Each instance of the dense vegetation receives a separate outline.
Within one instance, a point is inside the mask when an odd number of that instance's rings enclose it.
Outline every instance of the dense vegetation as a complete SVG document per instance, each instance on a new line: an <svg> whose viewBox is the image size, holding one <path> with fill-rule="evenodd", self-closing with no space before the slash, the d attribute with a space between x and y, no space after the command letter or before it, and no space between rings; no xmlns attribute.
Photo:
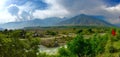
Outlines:
<svg viewBox="0 0 120 57"><path fill-rule="evenodd" d="M116 31L116 35L114 37L111 33L112 28L106 28L100 27L102 28L90 27L89 28L83 27L82 28L76 27L71 27L70 29L66 28L62 29L60 27L57 32L57 28L53 29L49 28L42 30L40 29L36 31L37 30L8 30L0 31L0 57L119 57L120 55L120 30L116 28L115 31ZM60 46L60 43L64 43L67 47L62 46L58 51L57 54L49 55L51 54L44 53L39 51L40 48L39 45L44 45L48 47L54 47L55 41L58 41L58 46ZM57 37L52 39L47 40L41 38L49 37ZM71 33L72 33L76 36L71 36L70 32ZM60 37L61 33L64 36ZM86 36L87 34L87 38ZM65 36L66 35L68 36Z"/></svg>
<svg viewBox="0 0 120 57"><path fill-rule="evenodd" d="M40 39L38 38L33 38L26 34L29 34L27 33L23 30L15 30L17 31L8 30L10 31L6 30L5 31L1 31L0 34L0 57L37 57L37 55L36 54L40 51L38 51ZM24 39L25 38L27 39Z"/></svg>

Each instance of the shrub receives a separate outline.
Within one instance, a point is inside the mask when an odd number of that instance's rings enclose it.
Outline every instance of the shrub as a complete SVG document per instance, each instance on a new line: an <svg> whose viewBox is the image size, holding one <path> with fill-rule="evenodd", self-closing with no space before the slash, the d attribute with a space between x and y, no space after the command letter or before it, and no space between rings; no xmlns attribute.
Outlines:
<svg viewBox="0 0 120 57"><path fill-rule="evenodd" d="M79 35L73 39L69 44L68 42L68 49L79 57L86 55L90 55L90 54L91 50L90 52L91 48L89 43L87 43L87 42L83 37L82 35ZM89 42L89 41L88 40L88 42Z"/></svg>

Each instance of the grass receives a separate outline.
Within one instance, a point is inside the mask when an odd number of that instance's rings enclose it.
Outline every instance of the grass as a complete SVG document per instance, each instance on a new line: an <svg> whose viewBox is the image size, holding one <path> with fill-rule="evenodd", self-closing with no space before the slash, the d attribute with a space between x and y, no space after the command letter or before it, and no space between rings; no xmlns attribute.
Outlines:
<svg viewBox="0 0 120 57"><path fill-rule="evenodd" d="M113 44L115 48L120 49L120 40L115 42L113 43L115 44Z"/></svg>

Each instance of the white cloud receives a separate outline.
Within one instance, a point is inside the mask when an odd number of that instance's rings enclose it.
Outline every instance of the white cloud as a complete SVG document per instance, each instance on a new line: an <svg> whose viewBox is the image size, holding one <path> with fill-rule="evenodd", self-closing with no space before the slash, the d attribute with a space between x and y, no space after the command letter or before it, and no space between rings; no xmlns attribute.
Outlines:
<svg viewBox="0 0 120 57"><path fill-rule="evenodd" d="M101 0L91 0L93 1L89 0L59 0L62 6L63 4L64 8L65 8L69 11L71 15L83 14L94 15L98 15L105 16L107 21L113 23L120 23L120 21L117 20L120 20L119 18L120 14L120 4L112 7L107 7L107 5Z"/></svg>
<svg viewBox="0 0 120 57"><path fill-rule="evenodd" d="M108 12L109 12L107 16L105 16L109 18L108 22L109 21L112 23L120 23L120 17L119 19L120 13L120 4L117 5L112 7L108 7L104 9Z"/></svg>
<svg viewBox="0 0 120 57"><path fill-rule="evenodd" d="M104 3L102 2L104 1L96 0L92 0L94 1L88 0L51 0L53 1L49 0L45 0L45 2L49 5L51 5L47 8L49 9L43 10L36 10L33 14L34 17L37 18L41 18L42 19L50 17L70 17L74 16L78 14L84 14L97 15L95 14L100 15L102 9L102 12L105 7Z"/></svg>
<svg viewBox="0 0 120 57"><path fill-rule="evenodd" d="M11 15L7 10L8 7L5 6L5 2L8 0L1 0L0 3L0 24L10 22L16 21L15 20L16 17Z"/></svg>
<svg viewBox="0 0 120 57"><path fill-rule="evenodd" d="M111 12L116 12L120 11L120 4L117 5L112 7L109 7L105 9Z"/></svg>
<svg viewBox="0 0 120 57"><path fill-rule="evenodd" d="M53 1L49 0L45 0L45 2L49 4L49 5L48 9L44 10L36 10L33 14L34 18L41 18L42 19L52 17L63 17L69 14L69 12L62 6L56 1L58 0L51 0Z"/></svg>
<svg viewBox="0 0 120 57"><path fill-rule="evenodd" d="M120 23L119 19L120 13L120 4L115 6L109 7L106 6L106 4L104 4L103 0L91 0L93 1L89 0L43 0L44 2L48 4L48 6L45 10L35 9L35 7L33 6L29 6L32 5L32 2L27 2L24 4L16 7L20 8L19 9L19 14L18 12L19 18L22 18L22 16L20 16L24 10L25 11L28 13L29 13L30 16L25 15L27 16L27 19L33 19L30 17L44 19L44 18L55 17L70 17L74 16L78 14L82 14L95 15L101 15L106 17L106 20L112 23ZM0 20L3 20L1 21L0 22L1 23L15 21L15 19L18 17L12 16L5 10L5 11L3 10L1 11L0 12ZM3 4L0 4L0 5L1 6ZM3 7L0 7L0 8L1 9ZM32 10L34 9L35 11ZM1 3L3 2L0 2Z"/></svg>
<svg viewBox="0 0 120 57"><path fill-rule="evenodd" d="M0 12L0 24L4 23L11 22L15 21L15 18L17 17L13 16L7 12L7 10L6 10L2 12Z"/></svg>
<svg viewBox="0 0 120 57"><path fill-rule="evenodd" d="M5 5L6 0L0 0L0 10L3 10Z"/></svg>

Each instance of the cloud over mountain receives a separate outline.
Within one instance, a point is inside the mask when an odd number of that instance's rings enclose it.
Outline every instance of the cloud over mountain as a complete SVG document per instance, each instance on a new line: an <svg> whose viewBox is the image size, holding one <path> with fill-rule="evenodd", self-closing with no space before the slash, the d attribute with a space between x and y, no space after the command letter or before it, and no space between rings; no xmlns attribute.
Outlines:
<svg viewBox="0 0 120 57"><path fill-rule="evenodd" d="M116 0L112 1L114 0L4 0L4 4L5 2L4 8L2 8L2 10L0 12L1 13L0 16L3 16L2 15L3 13L6 14L6 19L5 17L6 21L4 22L9 22L6 20L10 20L9 16L10 17L12 17L12 21L16 21L14 20L20 21L29 20L33 19L38 18L42 19L52 17L59 17L61 18L66 17L70 17L80 14L96 15L100 15L106 17L106 20L112 23L119 23L120 21L120 19L118 18L120 14L120 1ZM0 18L1 20L2 18L0 17ZM4 23L3 21L2 23ZM2 2L3 0L1 1ZM6 11L7 10L9 11Z"/></svg>

